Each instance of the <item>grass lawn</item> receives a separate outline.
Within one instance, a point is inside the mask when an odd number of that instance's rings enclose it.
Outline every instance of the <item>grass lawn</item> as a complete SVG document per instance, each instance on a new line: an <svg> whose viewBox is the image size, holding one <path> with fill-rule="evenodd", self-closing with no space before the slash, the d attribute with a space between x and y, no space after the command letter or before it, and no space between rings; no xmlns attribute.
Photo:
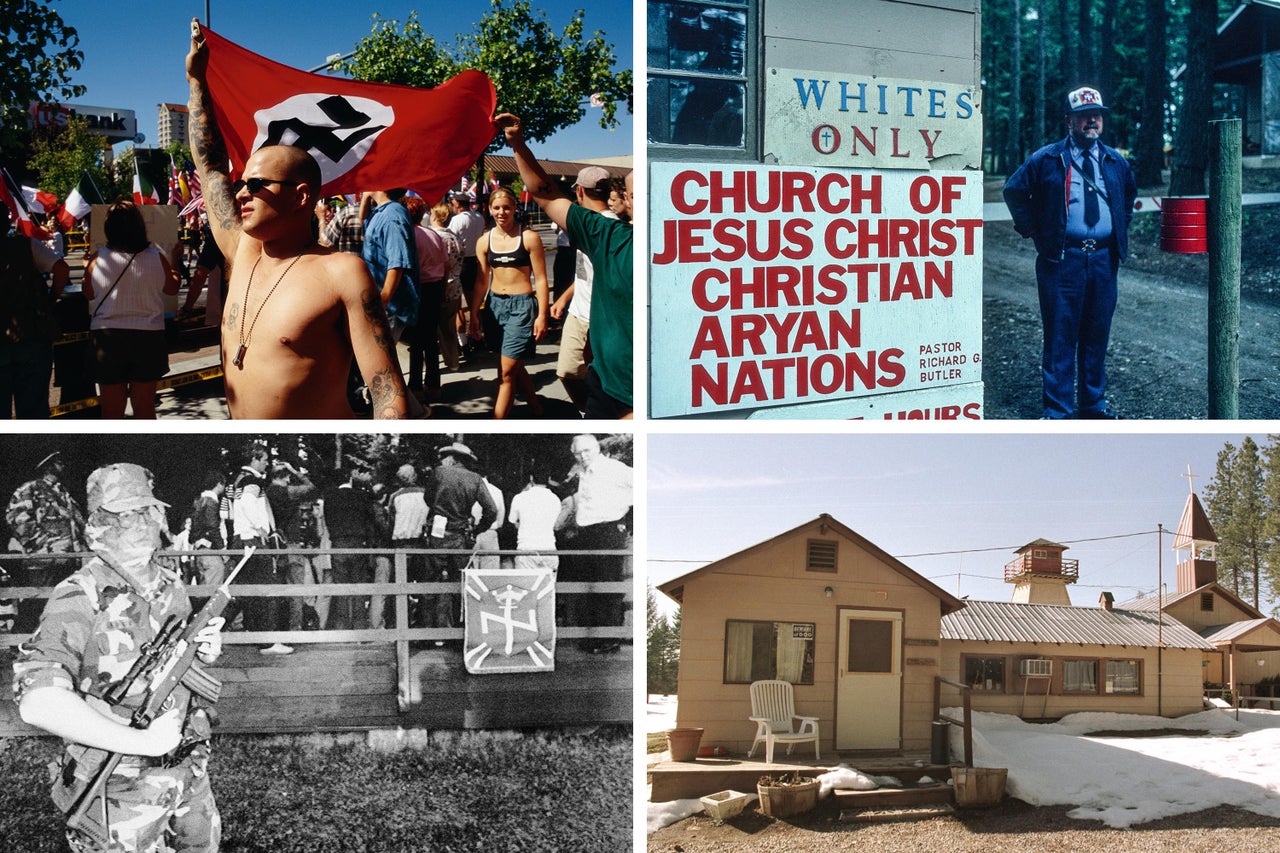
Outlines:
<svg viewBox="0 0 1280 853"><path fill-rule="evenodd" d="M412 733L405 743L390 735L226 736L215 739L212 767L213 786L224 824L222 853L408 853L412 851L563 851L612 853L632 847L632 752L630 727L616 726L584 732L464 732ZM46 764L60 748L52 739L0 739L0 835L5 849L27 853L62 853L62 819L49 801Z"/></svg>

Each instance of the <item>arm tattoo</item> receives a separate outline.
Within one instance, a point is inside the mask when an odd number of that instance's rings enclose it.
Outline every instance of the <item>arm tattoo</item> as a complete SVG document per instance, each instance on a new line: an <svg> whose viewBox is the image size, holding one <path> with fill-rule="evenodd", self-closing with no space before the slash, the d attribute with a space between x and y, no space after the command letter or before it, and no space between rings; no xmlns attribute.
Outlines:
<svg viewBox="0 0 1280 853"><path fill-rule="evenodd" d="M220 227L228 231L238 230L240 226L230 189L227 172L229 157L225 141L218 127L206 85L193 84L189 102L189 133L191 150L202 179L202 189L209 216L217 221Z"/></svg>
<svg viewBox="0 0 1280 853"><path fill-rule="evenodd" d="M399 419L403 418L401 411L395 404L403 400L405 396L400 383L396 381L399 377L395 371L389 368L375 374L369 384L370 395L374 417L378 419Z"/></svg>
<svg viewBox="0 0 1280 853"><path fill-rule="evenodd" d="M366 293L362 306L376 343L381 350L388 354L392 361L396 361L395 352L395 342L391 334L385 308L382 303L380 292L375 289L370 289Z"/></svg>

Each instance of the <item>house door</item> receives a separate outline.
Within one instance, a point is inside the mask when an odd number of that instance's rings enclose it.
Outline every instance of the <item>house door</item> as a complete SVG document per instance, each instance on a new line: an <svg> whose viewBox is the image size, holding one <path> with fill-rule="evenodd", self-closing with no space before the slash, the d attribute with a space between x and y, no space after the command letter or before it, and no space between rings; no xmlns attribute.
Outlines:
<svg viewBox="0 0 1280 853"><path fill-rule="evenodd" d="M836 749L845 750L899 749L901 745L902 666L902 614L897 612L848 610L843 608L839 613Z"/></svg>

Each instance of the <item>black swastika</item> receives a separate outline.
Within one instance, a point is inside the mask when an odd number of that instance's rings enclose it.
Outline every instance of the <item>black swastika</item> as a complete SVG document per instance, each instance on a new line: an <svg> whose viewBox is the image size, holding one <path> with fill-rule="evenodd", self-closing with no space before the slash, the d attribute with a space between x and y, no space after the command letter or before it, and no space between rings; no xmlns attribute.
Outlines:
<svg viewBox="0 0 1280 853"><path fill-rule="evenodd" d="M357 109L343 97L334 95L319 101L317 105L336 127L319 127L305 123L302 119L296 117L272 121L267 124L267 137L263 145L279 145L285 131L291 131L297 136L296 147L317 151L333 162L339 162L347 153L364 139L385 129L386 125L366 127L344 138L337 135L334 131L361 127L370 120L370 116Z"/></svg>

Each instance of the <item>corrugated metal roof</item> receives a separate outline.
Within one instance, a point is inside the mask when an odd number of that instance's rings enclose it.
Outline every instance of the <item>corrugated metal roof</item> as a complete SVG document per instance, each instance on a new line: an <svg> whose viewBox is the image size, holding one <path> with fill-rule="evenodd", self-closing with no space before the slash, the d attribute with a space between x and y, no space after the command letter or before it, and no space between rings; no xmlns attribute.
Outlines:
<svg viewBox="0 0 1280 853"><path fill-rule="evenodd" d="M1228 643L1246 635L1255 629L1270 622L1269 617L1232 623L1222 626L1216 626L1203 629L1202 634L1207 641L1215 644Z"/></svg>
<svg viewBox="0 0 1280 853"><path fill-rule="evenodd" d="M1192 596L1210 592L1220 596L1229 603L1248 613L1256 614L1255 618L1260 618L1263 614L1251 605L1232 593L1220 584L1212 581L1195 589L1164 596L1164 606L1166 610L1187 598ZM1152 595L1123 602L1115 607L1121 609L1141 612L1148 611L1153 612L1158 608L1160 600L1159 596Z"/></svg>
<svg viewBox="0 0 1280 853"><path fill-rule="evenodd" d="M1159 645L1160 629L1155 614L1082 607L968 600L966 607L943 617L941 635L943 639L1006 642L1060 643L1155 647ZM1163 625L1163 646L1172 648L1213 649L1211 644L1181 623L1166 614Z"/></svg>

